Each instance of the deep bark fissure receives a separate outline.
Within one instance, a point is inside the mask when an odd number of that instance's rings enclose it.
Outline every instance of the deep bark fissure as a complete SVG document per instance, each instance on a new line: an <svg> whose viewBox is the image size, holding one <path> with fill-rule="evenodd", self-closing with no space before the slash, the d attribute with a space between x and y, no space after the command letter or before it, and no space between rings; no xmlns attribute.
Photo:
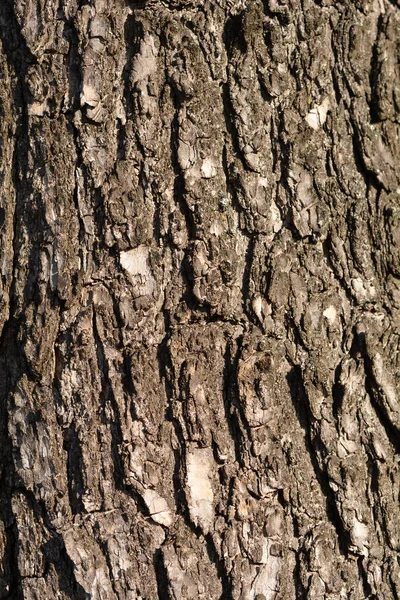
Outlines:
<svg viewBox="0 0 400 600"><path fill-rule="evenodd" d="M313 429L311 422L311 417L307 406L308 402L307 395L302 380L301 370L300 367L294 367L288 377L288 382L299 423L305 434L306 442L305 447L310 457L311 463L318 482L326 502L326 513L336 532L338 543L341 553L346 557L348 553L348 537L343 527L342 521L335 502L334 494L329 484L329 477L320 464L320 460L324 458L324 448L315 431L313 439L311 433Z"/></svg>

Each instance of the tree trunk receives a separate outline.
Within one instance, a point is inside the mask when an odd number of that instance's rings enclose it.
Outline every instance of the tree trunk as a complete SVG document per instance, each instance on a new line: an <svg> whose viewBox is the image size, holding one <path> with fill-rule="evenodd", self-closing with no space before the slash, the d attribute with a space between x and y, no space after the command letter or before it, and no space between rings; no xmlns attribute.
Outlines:
<svg viewBox="0 0 400 600"><path fill-rule="evenodd" d="M400 275L400 86L399 57L400 3L393 0L358 1L304 0L113 0L1 0L0 163L1 330L0 353L0 599L189 600L399 599L400 510L399 499Z"/></svg>

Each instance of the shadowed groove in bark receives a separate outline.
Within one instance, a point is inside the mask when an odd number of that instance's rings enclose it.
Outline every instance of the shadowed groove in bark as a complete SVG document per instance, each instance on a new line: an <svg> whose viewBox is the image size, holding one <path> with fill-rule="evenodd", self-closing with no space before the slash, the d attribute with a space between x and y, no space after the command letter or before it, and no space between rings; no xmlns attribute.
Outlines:
<svg viewBox="0 0 400 600"><path fill-rule="evenodd" d="M178 155L179 139L179 111L181 107L181 101L179 98L179 94L170 82L170 88L175 110L173 118L171 121L170 150L172 163L175 175L174 184L174 199L179 208L184 216L189 239L192 241L196 238L196 224L194 215L187 204L185 198L185 182L183 173L179 163Z"/></svg>
<svg viewBox="0 0 400 600"><path fill-rule="evenodd" d="M367 574L364 563L365 561L366 560L361 557L357 560L358 564L358 565L360 576L362 580L364 593L365 593L365 597L371 599L371 600L375 600L377 599L376 595L372 593L372 590L370 584L368 583Z"/></svg>
<svg viewBox="0 0 400 600"><path fill-rule="evenodd" d="M332 387L333 411L332 412L337 422L338 417L342 409L343 402L345 389L343 385L340 382L340 377L342 370L342 364L340 363L335 370L335 378L334 383Z"/></svg>
<svg viewBox="0 0 400 600"><path fill-rule="evenodd" d="M249 306L250 301L251 279L251 273L253 265L255 248L257 243L257 236L253 234L254 235L248 235L248 244L246 254L246 263L243 275L242 289L243 307L243 313L247 315L254 324L262 328L262 325L259 321L253 310Z"/></svg>
<svg viewBox="0 0 400 600"><path fill-rule="evenodd" d="M239 368L239 362L241 357L243 346L243 335L237 338L236 343L237 349L231 364L233 381L231 389L231 404L236 414L237 423L241 425L240 429L241 433L238 437L239 441L239 450L241 458L241 462L244 467L245 463L243 456L246 452L252 452L248 445L252 443L252 431L243 407L239 392L239 378L238 374Z"/></svg>
<svg viewBox="0 0 400 600"><path fill-rule="evenodd" d="M0 340L0 364L2 368L1 381L3 385L0 400L0 432L2 439L0 455L0 479L1 483L0 500L0 510L5 527L6 541L6 547L4 555L4 569L8 591L15 600L23 600L20 571L17 565L19 548L19 533L12 505L12 498L18 484L18 476L16 472L13 454L14 450L12 440L9 431L9 421L10 399L17 388L21 372L21 361L23 364L23 357L19 357L14 354L15 350L10 352L9 348L15 349L18 329L18 322L12 316L3 327Z"/></svg>
<svg viewBox="0 0 400 600"><path fill-rule="evenodd" d="M68 484L69 502L73 514L80 514L83 510L82 496L84 489L84 484L82 472L83 462L82 451L79 439L73 423L63 432L64 440L64 448L67 454L67 464Z"/></svg>
<svg viewBox="0 0 400 600"><path fill-rule="evenodd" d="M239 141L237 128L235 124L235 113L232 102L230 87L230 76L227 69L226 78L228 80L221 85L221 90L223 106L223 111L226 130L231 140L233 148L237 156L245 166L245 157ZM245 41L240 29L244 13L242 12L237 15L229 17L226 22L223 34L223 41L228 58L229 59L231 55L232 48L235 47L240 51L244 53L246 50Z"/></svg>
<svg viewBox="0 0 400 600"><path fill-rule="evenodd" d="M391 420L383 403L377 400L377 395L379 395L379 387L372 372L371 365L371 360L367 354L364 357L365 370L366 374L366 389L370 397L373 406L379 419L385 430L386 434L397 454L400 454L400 432L398 428Z"/></svg>
<svg viewBox="0 0 400 600"><path fill-rule="evenodd" d="M158 549L154 554L153 561L154 569L156 574L157 584L157 590L159 598L165 598L165 600L169 600L171 596L170 597L169 590L169 583L168 574L164 564L162 549Z"/></svg>
<svg viewBox="0 0 400 600"><path fill-rule="evenodd" d="M53 564L58 576L60 591L64 592L69 599L73 600L88 600L88 595L82 587L77 581L74 574L74 565L67 553L63 542L60 536L56 535L43 545L43 552L47 562L47 564ZM58 556L58 559L53 558Z"/></svg>
<svg viewBox="0 0 400 600"><path fill-rule="evenodd" d="M222 593L219 600L231 600L232 596L232 581L230 576L226 571L225 567L224 562L219 556L211 532L205 536L207 544L207 550L210 560L216 567L218 576L221 581L222 585Z"/></svg>
<svg viewBox="0 0 400 600"><path fill-rule="evenodd" d="M383 15L380 15L378 19L377 28L377 36L373 46L371 61L370 78L371 96L369 104L370 108L370 119L371 123L379 123L381 120L379 113L379 95L377 78L379 77L379 40L383 24Z"/></svg>
<svg viewBox="0 0 400 600"><path fill-rule="evenodd" d="M121 444L123 439L120 420L119 407L116 401L110 380L106 356L104 352L103 344L99 335L96 322L96 313L93 308L93 329L99 373L101 377L101 394L100 401L103 406L103 410L109 400L113 410L113 419L110 428L112 443L111 451L114 468L114 479L116 487L123 490L125 486L124 481L125 477L123 463L121 459L120 452Z"/></svg>
<svg viewBox="0 0 400 600"><path fill-rule="evenodd" d="M175 398L173 372L173 365L169 348L168 343L171 337L171 332L167 318L168 312L164 312L167 333L158 348L157 357L159 368L160 381L164 384L167 401L166 418L173 423L174 430L180 447L174 449L174 468L173 479L174 493L177 509L182 510L186 503L184 493L184 489L181 485L182 464L183 460L182 451L185 447L185 437L179 419L175 418L173 405Z"/></svg>
<svg viewBox="0 0 400 600"><path fill-rule="evenodd" d="M22 170L27 167L27 158L29 142L27 119L27 111L25 90L27 67L36 60L28 48L22 35L10 2L6 0L0 7L0 38L8 61L16 80L11 86L11 90L16 116L14 149L12 163L12 177L15 193L12 258L12 279L10 287L9 321L15 319L16 302L14 294L16 271L18 263L19 252L21 213L23 216L23 202L24 194L28 192L23 185L23 180L26 184L26 177L21 179Z"/></svg>
<svg viewBox="0 0 400 600"><path fill-rule="evenodd" d="M334 257L334 251L333 251L331 235L328 233L327 238L322 242L322 247L327 264L331 270L334 276L337 280L341 287L344 291L348 299L352 304L353 298L352 291L348 283L345 278L338 272L336 260L335 262Z"/></svg>
<svg viewBox="0 0 400 600"><path fill-rule="evenodd" d="M82 87L82 70L80 61L78 33L73 20L69 21L66 20L64 30L64 34L69 43L69 48L67 57L68 67L68 93L70 106L69 113L71 120L71 124L73 127L73 118L74 112L80 107L79 97Z"/></svg>
<svg viewBox="0 0 400 600"><path fill-rule="evenodd" d="M309 411L307 395L304 386L300 367L292 367L287 379L299 423L305 434L305 447L309 454L316 478L319 484L326 501L326 513L336 532L338 541L339 547L343 555L347 556L349 543L348 534L343 527L343 523L337 508L334 494L329 484L329 480L327 474L320 465L317 457L324 458L322 445L317 435L311 439L311 416Z"/></svg>
<svg viewBox="0 0 400 600"><path fill-rule="evenodd" d="M237 379L236 375L239 361L241 343L239 338L236 342L236 351L232 357L232 348L230 344L227 344L225 356L224 387L224 405L225 413L231 437L234 444L236 460L243 468L244 464L241 449L241 443L242 433L237 412L238 396L237 383Z"/></svg>
<svg viewBox="0 0 400 600"><path fill-rule="evenodd" d="M307 590L303 584L301 577L301 557L299 553L296 553L296 564L293 573L294 582L295 586L295 595L296 593L295 600L302 600L307 597ZM292 521L295 523L295 520Z"/></svg>
<svg viewBox="0 0 400 600"><path fill-rule="evenodd" d="M5 575L6 583L3 585L8 587L9 594L19 600L23 598L21 586L21 581L19 569L15 567L18 555L18 531L12 510L11 501L15 475L15 471L13 463L9 461L12 454L12 444L7 432L8 426L8 422L6 408L6 396L1 398L0 411L1 434L3 442L0 456L1 474L0 479L1 485L0 498L0 502L2 517L4 521L6 541L6 551L3 561L3 568Z"/></svg>
<svg viewBox="0 0 400 600"><path fill-rule="evenodd" d="M392 422L384 405L384 403L378 400L379 394L382 393L379 388L379 385L374 376L371 357L369 355L365 331L358 331L356 326L353 332L353 343L351 349L351 354L356 360L360 358L363 361L365 374L365 387L378 418L384 429L389 440L398 455L400 452L399 431L395 424Z"/></svg>

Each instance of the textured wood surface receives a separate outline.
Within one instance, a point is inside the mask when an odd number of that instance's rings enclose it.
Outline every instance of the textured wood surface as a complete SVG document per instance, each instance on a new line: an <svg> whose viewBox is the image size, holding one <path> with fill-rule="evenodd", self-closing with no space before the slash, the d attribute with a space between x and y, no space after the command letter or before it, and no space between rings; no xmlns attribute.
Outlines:
<svg viewBox="0 0 400 600"><path fill-rule="evenodd" d="M400 532L399 498L400 158L400 5L394 1L230 0L152 0L148 2L88 0L0 0L0 26L0 599L189 600L398 600Z"/></svg>

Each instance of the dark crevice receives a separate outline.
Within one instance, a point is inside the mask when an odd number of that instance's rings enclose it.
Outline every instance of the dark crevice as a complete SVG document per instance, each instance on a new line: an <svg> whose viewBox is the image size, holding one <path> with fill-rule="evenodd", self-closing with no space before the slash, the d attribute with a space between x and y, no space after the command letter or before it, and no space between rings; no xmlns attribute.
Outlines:
<svg viewBox="0 0 400 600"><path fill-rule="evenodd" d="M379 385L374 377L372 367L372 362L368 354L364 354L364 363L366 376L365 383L366 390L370 398L373 407L378 417L380 422L384 429L389 440L398 455L400 452L400 432L398 428L391 420L387 410L383 403L379 398L382 393L379 389Z"/></svg>
<svg viewBox="0 0 400 600"><path fill-rule="evenodd" d="M194 215L192 211L187 204L186 199L185 179L183 170L180 165L178 156L179 146L179 132L180 126L179 113L183 100L179 92L171 81L170 83L171 95L174 105L174 115L171 124L170 147L172 164L175 176L174 185L174 199L181 212L185 219L186 227L188 234L190 240L195 240L197 236L197 226Z"/></svg>
<svg viewBox="0 0 400 600"><path fill-rule="evenodd" d="M78 34L73 20L71 21L65 21L64 28L64 36L69 44L68 54L66 57L68 69L68 109L66 113L71 125L73 126L73 117L76 111L80 109L80 94L82 90L82 84L83 78L81 58L79 50L79 43Z"/></svg>
<svg viewBox="0 0 400 600"><path fill-rule="evenodd" d="M66 596L72 600L89 600L90 596L78 582L75 576L75 566L68 554L61 534L57 532L48 515L44 501L38 501L33 492L23 487L15 487L14 492L15 495L19 494L23 495L29 508L35 516L35 520L46 532L46 537L50 538L42 545L42 550L45 561L45 573L49 564L53 564L58 577L59 588Z"/></svg>
<svg viewBox="0 0 400 600"><path fill-rule="evenodd" d="M331 234L328 233L327 237L322 243L322 248L325 259L328 267L329 267L338 283L339 283L340 287L345 293L347 299L350 303L350 306L354 305L355 301L352 290L347 281L345 277L341 274L339 270L336 266L336 255L332 243Z"/></svg>
<svg viewBox="0 0 400 600"><path fill-rule="evenodd" d="M81 265L85 264L83 249L84 242L86 237L86 233L84 221L83 221L79 205L78 190L79 183L78 182L77 174L75 172L75 185L73 195L73 200L75 209L79 224L79 232L78 236L79 246L79 254ZM74 294L77 295L82 281L83 275L80 273L78 273L74 281ZM78 141L76 136L76 132L75 128L71 128L72 134L74 139L76 151L79 147ZM82 165L83 166L81 161L77 161Z"/></svg>
<svg viewBox="0 0 400 600"><path fill-rule="evenodd" d="M369 103L370 115L370 120L371 124L378 123L382 120L380 106L380 94L379 85L380 67L381 61L379 53L379 47L380 37L382 30L384 17L381 13L378 18L377 27L377 35L372 50L370 70L370 81L371 95Z"/></svg>
<svg viewBox="0 0 400 600"><path fill-rule="evenodd" d="M247 163L244 152L241 147L239 135L235 122L236 112L233 106L230 85L231 75L227 69L227 81L221 84L221 89L223 109L226 130L230 138L234 152L241 162L244 168L247 170ZM223 34L223 41L227 55L228 65L234 65L233 56L236 51L244 55L247 51L247 45L243 31L243 20L246 10L237 15L229 17L226 22Z"/></svg>
<svg viewBox="0 0 400 600"><path fill-rule="evenodd" d="M84 508L82 498L84 491L83 468L83 458L81 445L75 424L71 422L71 425L63 431L64 442L63 447L67 454L66 463L68 486L69 503L71 508L72 514L77 514L84 512Z"/></svg>
<svg viewBox="0 0 400 600"><path fill-rule="evenodd" d="M121 380L126 400L127 399L131 398L136 392L132 376L131 367L132 358L128 351L128 349L125 345L123 336L124 322L121 312L118 300L112 292L112 289L109 289L113 304L114 315L117 323L120 350L123 358L123 370L121 374Z"/></svg>
<svg viewBox="0 0 400 600"><path fill-rule="evenodd" d="M398 567L399 566L395 565L392 572L389 576L389 583L391 591L392 591L394 600L400 600L400 597L398 593L399 588L398 585Z"/></svg>
<svg viewBox="0 0 400 600"><path fill-rule="evenodd" d="M295 321L294 317L288 314L287 314L285 318L285 323L287 330L291 330L293 336L293 340L297 346L304 350L307 353L309 353L310 349L306 344L301 333L300 327Z"/></svg>
<svg viewBox="0 0 400 600"><path fill-rule="evenodd" d="M340 382L340 378L342 370L342 363L338 364L335 370L334 383L332 386L332 395L333 405L332 409L336 422L338 428L339 425L339 420L342 409L343 402L344 398L345 388Z"/></svg>
<svg viewBox="0 0 400 600"><path fill-rule="evenodd" d="M240 160L243 166L247 171L247 162L243 151L241 147L239 136L235 122L235 111L231 99L229 83L222 83L222 96L226 129L230 137L232 143L232 147L236 155Z"/></svg>
<svg viewBox="0 0 400 600"><path fill-rule="evenodd" d="M240 342L238 342L238 348L234 356L232 356L232 346L228 344L225 352L224 383L224 403L225 415L229 430L234 446L236 460L239 466L244 467L244 463L242 453L242 432L237 412L237 400L238 396L237 383L237 370L240 351Z"/></svg>
<svg viewBox="0 0 400 600"><path fill-rule="evenodd" d="M116 583L116 577L114 577L113 569L111 561L110 554L108 550L107 545L102 539L101 541L100 535L97 536L97 542L100 548L105 560L107 567L110 582L112 590L118 600L120 596L117 590Z"/></svg>
<svg viewBox="0 0 400 600"><path fill-rule="evenodd" d="M355 116L351 115L350 121L353 131L352 141L353 143L353 153L354 161L358 171L363 178L367 187L371 179L371 181L373 186L378 190L384 187L388 191L389 191L379 179L375 171L368 168L365 162L363 154L363 146L362 142L363 134L359 129Z"/></svg>
<svg viewBox="0 0 400 600"><path fill-rule="evenodd" d="M159 600L170 600L171 596L169 592L169 582L168 573L164 563L164 559L162 549L157 549L153 557L153 565L155 573L157 585L158 597Z"/></svg>
<svg viewBox="0 0 400 600"><path fill-rule="evenodd" d="M397 426L391 420L387 410L384 405L384 401L380 400L380 395L383 393L380 389L379 383L377 382L373 372L373 366L372 361L368 352L368 347L366 333L363 331L358 331L354 328L353 335L354 333L353 342L350 353L353 358L357 360L361 357L364 363L365 377L365 388L370 398L371 403L380 422L385 431L390 442L397 453L400 453L400 432Z"/></svg>
<svg viewBox="0 0 400 600"><path fill-rule="evenodd" d="M340 551L346 557L350 541L348 532L344 528L336 503L334 493L329 484L329 477L325 470L320 467L318 460L318 455L322 461L326 453L321 441L317 433L312 437L312 426L308 398L304 385L301 370L299 366L294 366L288 374L287 379L293 403L299 423L305 433L305 447L308 453L319 485L326 502L326 513L336 532Z"/></svg>
<svg viewBox="0 0 400 600"><path fill-rule="evenodd" d="M385 522L385 516L381 501L379 490L380 478L380 466L379 464L380 460L375 454L372 443L366 444L364 443L366 454L370 488L373 499L373 501L370 505L374 518L375 531L379 529L388 548L391 548L390 537Z"/></svg>
<svg viewBox="0 0 400 600"><path fill-rule="evenodd" d="M151 0L128 0L128 4L135 10L144 9L150 4L151 4Z"/></svg>
<svg viewBox="0 0 400 600"><path fill-rule="evenodd" d="M173 480L175 503L178 512L185 512L186 500L181 479L181 475L185 457L184 453L186 445L185 436L179 419L175 417L174 404L175 395L174 386L174 370L168 345L171 335L171 330L169 326L169 319L165 316L166 329L167 333L158 348L157 356L159 367L159 376L164 385L167 401L166 417L173 425L176 436L179 443L179 447L174 449L174 467Z"/></svg>
<svg viewBox="0 0 400 600"><path fill-rule="evenodd" d="M13 491L12 492L13 482L10 478L14 472L14 465L2 464L3 471L0 478L0 509L3 522L5 526L4 530L6 539L6 547L2 567L4 574L5 583L8 587L8 597L14 600L23 600L23 596L21 584L21 576L18 567L19 537L19 533L13 512L11 503ZM2 436L4 446L3 448L10 456L12 452L10 440L4 445L4 437Z"/></svg>
<svg viewBox="0 0 400 600"><path fill-rule="evenodd" d="M225 369L227 373L226 378L226 396L227 400L225 409L229 411L232 430L232 434L234 438L236 458L240 467L245 468L245 462L246 448L247 444L251 445L253 437L251 428L245 414L243 403L240 396L238 383L239 379L238 371L240 358L242 354L243 336L236 338L236 353L232 355L232 350L229 348L229 354L226 354L226 360L229 356L230 362L229 367ZM246 434L246 439L244 436L244 431Z"/></svg>
<svg viewBox="0 0 400 600"><path fill-rule="evenodd" d="M93 308L93 333L96 349L98 368L100 373L101 383L101 401L103 408L109 402L113 411L113 421L108 423L111 435L111 453L114 466L114 479L116 487L121 490L125 490L125 478L123 462L120 453L120 449L122 444L123 438L121 427L121 419L119 405L115 398L110 378L108 365L104 350L103 344L98 329L96 321L96 314Z"/></svg>
<svg viewBox="0 0 400 600"><path fill-rule="evenodd" d="M251 295L252 272L254 260L254 254L257 243L258 236L255 234L250 236L249 237L245 260L245 265L242 282L242 301L243 311L254 324L263 329L262 325L253 311L249 309L250 293Z"/></svg>
<svg viewBox="0 0 400 600"><path fill-rule="evenodd" d="M2 0L0 7L0 37L2 42L3 48L6 53L8 61L13 67L16 73L19 77L21 82L25 77L27 68L29 64L33 64L37 62L36 57L32 54L21 31L20 26L16 17L13 0Z"/></svg>
<svg viewBox="0 0 400 600"><path fill-rule="evenodd" d="M173 246L173 240L163 234L163 225L162 221L163 199L156 184L153 182L151 185L152 194L155 207L153 219L153 236L155 240L159 246Z"/></svg>
<svg viewBox="0 0 400 600"><path fill-rule="evenodd" d="M335 65L331 71L332 75L332 83L335 95L336 105L339 107L341 103L342 99L342 95L339 82L339 77L338 77L336 65ZM335 64L338 60L335 49L335 44L331 45L333 53L333 54L335 58Z"/></svg>
<svg viewBox="0 0 400 600"><path fill-rule="evenodd" d="M307 598L307 590L303 584L301 576L301 572L302 564L301 555L298 550L295 554L295 566L293 572L294 583L295 589L295 600L303 600Z"/></svg>
<svg viewBox="0 0 400 600"><path fill-rule="evenodd" d="M104 198L104 196L100 188L95 188L92 196L94 220L96 231L94 238L93 250L93 258L97 268L98 266L99 269L104 260L104 252L106 252L110 255L116 257L117 251L117 247L109 247L106 241L106 232L108 227L106 209Z"/></svg>
<svg viewBox="0 0 400 600"><path fill-rule="evenodd" d="M211 563L215 565L217 572L218 578L220 579L222 586L222 593L219 600L232 600L232 593L233 589L232 584L232 579L227 572L225 568L224 561L220 558L218 553L211 533L209 533L205 536L207 551Z"/></svg>
<svg viewBox="0 0 400 600"><path fill-rule="evenodd" d="M72 600L90 600L90 596L78 582L75 575L75 565L67 553L63 539L59 534L54 534L52 538L43 545L43 551L47 564L53 564L58 577L59 590Z"/></svg>
<svg viewBox="0 0 400 600"><path fill-rule="evenodd" d="M360 580L362 581L363 589L364 593L364 597L369 600L378 600L376 594L372 594L372 590L371 586L368 581L368 574L364 562L365 561L364 557L359 557L357 561Z"/></svg>
<svg viewBox="0 0 400 600"><path fill-rule="evenodd" d="M243 235L250 239L251 235L248 230L246 224L246 212L239 200L239 194L243 191L243 187L240 176L234 164L228 164L228 149L226 143L223 148L222 162L225 178L227 193L231 201L232 208L236 211L238 217L239 229ZM220 200L220 209L222 213L224 211L228 202L228 198L222 197Z"/></svg>
<svg viewBox="0 0 400 600"><path fill-rule="evenodd" d="M126 60L122 75L124 86L124 105L127 109L127 119L132 119L134 115L133 111L134 103L134 97L131 85L130 78L134 59L140 49L140 43L144 36L144 31L142 23L136 19L135 14L131 13L126 19L124 27L124 34L126 54Z"/></svg>
<svg viewBox="0 0 400 600"><path fill-rule="evenodd" d="M277 165L279 161L280 169L280 179L277 185L281 185L287 198L291 199L293 196L292 188L290 182L291 177L290 170L292 159L292 147L286 131L285 120L285 110L280 106L278 106L277 113L277 118L276 137L274 143L270 146L275 149L274 154L275 154L274 161ZM297 230L293 227L292 222L293 218L291 214L290 207L282 204L277 196L277 205L281 211L285 227L291 230L294 236L298 237Z"/></svg>

